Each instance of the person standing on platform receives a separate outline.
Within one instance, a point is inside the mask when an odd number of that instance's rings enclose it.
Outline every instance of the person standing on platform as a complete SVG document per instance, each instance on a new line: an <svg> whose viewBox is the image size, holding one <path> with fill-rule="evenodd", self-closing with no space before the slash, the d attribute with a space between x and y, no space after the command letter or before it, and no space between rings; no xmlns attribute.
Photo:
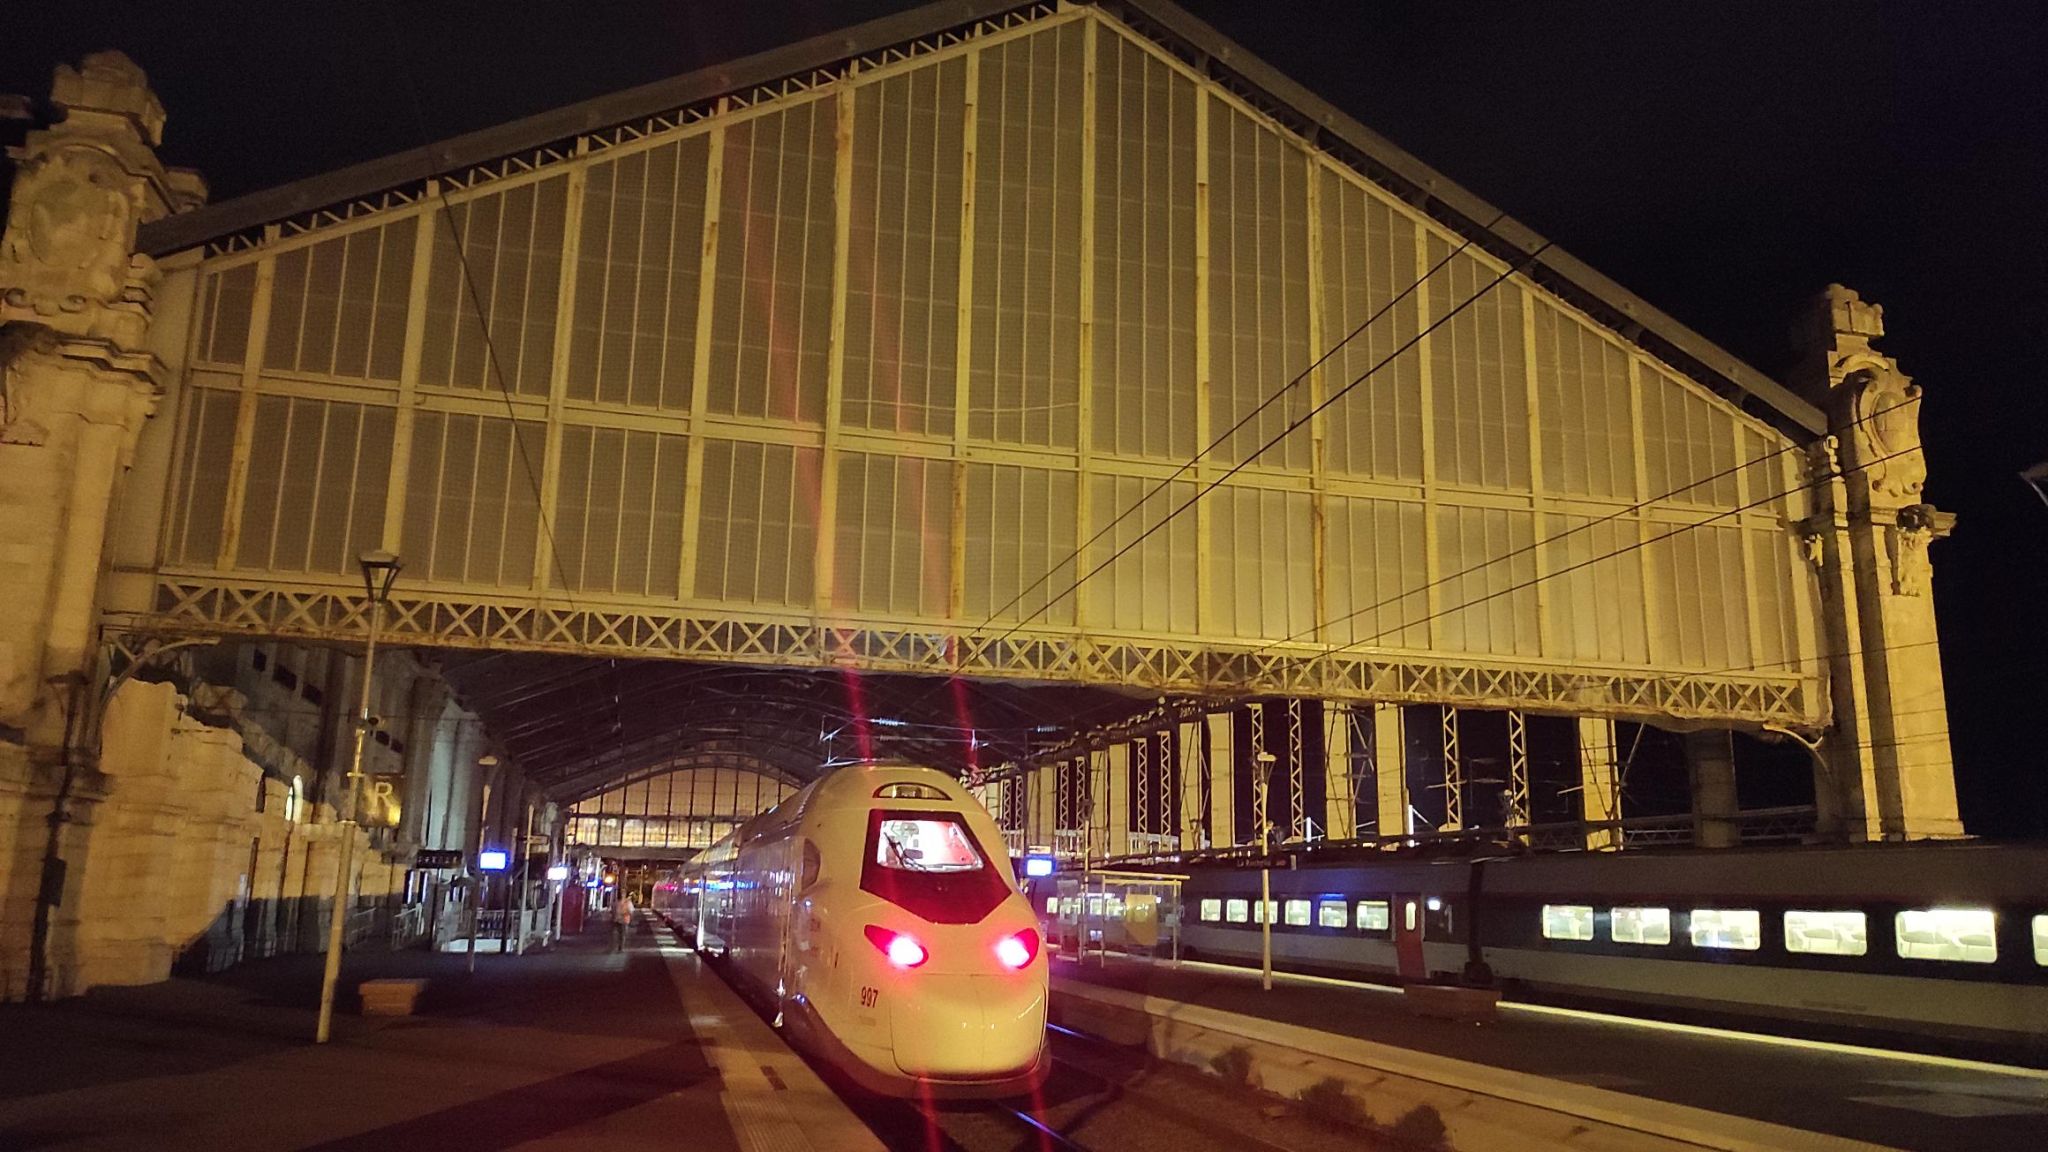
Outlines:
<svg viewBox="0 0 2048 1152"><path fill-rule="evenodd" d="M618 894L612 908L611 921L611 940L610 951L619 952L624 950L627 930L633 919L635 908L629 896L622 889Z"/></svg>

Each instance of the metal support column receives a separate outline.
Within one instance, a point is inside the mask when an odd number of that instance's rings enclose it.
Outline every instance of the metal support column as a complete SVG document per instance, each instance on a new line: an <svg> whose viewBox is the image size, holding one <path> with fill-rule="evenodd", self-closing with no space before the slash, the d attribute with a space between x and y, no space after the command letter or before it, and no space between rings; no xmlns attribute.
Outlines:
<svg viewBox="0 0 2048 1152"><path fill-rule="evenodd" d="M1617 753L1613 720L1582 716L1578 721L1581 817L1586 824L1585 845L1590 850L1613 850L1621 847L1620 831L1614 824L1622 817L1618 790Z"/></svg>
<svg viewBox="0 0 2048 1152"><path fill-rule="evenodd" d="M1131 825L1129 804L1132 785L1132 748L1129 742L1120 742L1110 747L1105 754L1107 761L1107 788L1103 798L1106 811L1102 824L1105 830L1107 855L1112 858L1129 855L1131 851Z"/></svg>
<svg viewBox="0 0 2048 1152"><path fill-rule="evenodd" d="M1304 726L1302 703L1299 698L1290 698L1287 703L1288 780L1287 797L1287 841L1299 841L1305 839L1307 834L1305 751Z"/></svg>
<svg viewBox="0 0 2048 1152"><path fill-rule="evenodd" d="M1373 757L1379 834L1383 839L1397 840L1410 832L1410 806L1407 786L1401 706L1392 704L1376 704L1372 706L1373 736Z"/></svg>
<svg viewBox="0 0 2048 1152"><path fill-rule="evenodd" d="M1509 785L1505 818L1508 826L1514 828L1526 827L1530 822L1530 791L1526 725L1526 717L1520 709L1511 709L1508 713L1508 751Z"/></svg>
<svg viewBox="0 0 2048 1152"><path fill-rule="evenodd" d="M1464 829L1463 790L1463 778L1456 708L1447 706L1442 709L1442 734L1444 809L1445 813L1442 830L1455 831Z"/></svg>
<svg viewBox="0 0 2048 1152"><path fill-rule="evenodd" d="M1198 851L1206 846L1207 809L1203 806L1207 789L1207 763L1202 753L1203 723L1198 720L1178 724L1178 753L1175 759L1178 787L1180 819L1180 846L1183 851Z"/></svg>
<svg viewBox="0 0 2048 1152"><path fill-rule="evenodd" d="M1220 848L1236 846L1235 786L1236 758L1234 748L1234 714L1228 711L1208 715L1204 718L1209 730L1208 797L1210 847Z"/></svg>
<svg viewBox="0 0 2048 1152"><path fill-rule="evenodd" d="M1323 705L1325 801L1324 835L1330 839L1345 840L1357 835L1351 739L1351 719L1349 706L1326 700Z"/></svg>

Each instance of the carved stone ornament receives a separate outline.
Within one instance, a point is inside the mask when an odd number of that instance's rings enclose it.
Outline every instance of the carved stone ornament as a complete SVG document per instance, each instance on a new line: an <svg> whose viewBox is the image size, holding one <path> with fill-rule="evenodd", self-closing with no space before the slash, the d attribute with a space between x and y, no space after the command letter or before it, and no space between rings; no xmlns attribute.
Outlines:
<svg viewBox="0 0 2048 1152"><path fill-rule="evenodd" d="M1873 493L1898 499L1917 498L1925 483L1926 469L1919 428L1920 389L1887 360L1855 369L1844 378L1844 386L1851 390L1855 423L1850 431L1858 449L1855 454Z"/></svg>
<svg viewBox="0 0 2048 1152"><path fill-rule="evenodd" d="M39 446L47 443L48 428L32 417L29 411L28 389L17 379L17 362L31 350L47 350L54 342L47 329L40 325L24 322L0 323L0 444Z"/></svg>
<svg viewBox="0 0 2048 1152"><path fill-rule="evenodd" d="M29 160L17 178L8 230L0 257L6 263L7 303L48 318L115 303L128 283L130 264L129 242L134 228L136 183L113 156L89 145L45 151Z"/></svg>
<svg viewBox="0 0 2048 1152"><path fill-rule="evenodd" d="M1953 524L1953 515L1940 512L1930 504L1920 503L1901 508L1895 522L1886 529L1886 544L1892 571L1891 590L1896 595L1914 597L1927 596L1931 587L1931 565L1927 549L1932 541L1946 536Z"/></svg>

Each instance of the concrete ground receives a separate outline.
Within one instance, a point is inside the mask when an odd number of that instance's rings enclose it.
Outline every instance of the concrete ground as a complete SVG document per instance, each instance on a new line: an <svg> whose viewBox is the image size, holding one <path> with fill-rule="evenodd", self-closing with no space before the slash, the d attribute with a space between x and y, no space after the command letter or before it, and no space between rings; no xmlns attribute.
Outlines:
<svg viewBox="0 0 2048 1152"><path fill-rule="evenodd" d="M0 1149L292 1150L296 1152L413 1149L460 1152L692 1147L709 1151L738 1148L718 1074L683 1002L687 974L673 977L653 932L643 924L626 954L608 954L598 931L526 957L479 956L472 976L465 956L421 952L350 954L333 1043L312 1045L321 957L305 956L257 962L214 977L102 991L49 1006L0 1006ZM399 1020L357 1016L353 986L372 976L424 977L432 981L416 1016Z"/></svg>
<svg viewBox="0 0 2048 1152"><path fill-rule="evenodd" d="M1257 972L1192 963L1179 967L1113 958L1104 966L1059 960L1054 980L1077 980L1487 1065L1917 1152L2006 1152L2018 1148L2048 1148L2048 1073L1903 1054L1880 1054L1796 1041L1766 1042L1731 1032L1668 1029L1607 1017L1504 1007L1499 1021L1482 1026L1416 1017L1395 990L1281 975L1270 992L1261 990Z"/></svg>

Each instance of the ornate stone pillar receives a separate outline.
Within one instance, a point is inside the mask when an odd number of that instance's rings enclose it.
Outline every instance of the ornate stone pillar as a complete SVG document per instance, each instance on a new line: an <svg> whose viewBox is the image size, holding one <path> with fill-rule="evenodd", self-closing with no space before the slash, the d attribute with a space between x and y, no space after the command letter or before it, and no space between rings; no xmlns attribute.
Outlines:
<svg viewBox="0 0 2048 1152"><path fill-rule="evenodd" d="M162 390L163 365L145 346L159 273L153 260L133 250L139 224L200 203L205 192L195 176L165 171L151 150L160 140L165 115L141 70L118 52L89 55L78 69L57 68L50 100L63 119L31 134L13 154L18 163L4 234L0 234L0 519L9 525L9 538L0 554L0 584L11 591L0 603L0 723L27 731L32 747L61 745L66 691L92 670L98 580L110 501Z"/></svg>
<svg viewBox="0 0 2048 1152"><path fill-rule="evenodd" d="M1921 499L1927 471L1919 433L1920 389L1872 344L1884 334L1882 309L1840 285L1831 285L1810 310L1801 331L1803 359L1794 383L1827 412L1831 435L1809 453L1814 511L1803 527L1818 566L1833 722L1818 756L1816 792L1828 830L1852 839L1893 840L1961 836L1931 587L1930 543L1949 534L1955 518Z"/></svg>

